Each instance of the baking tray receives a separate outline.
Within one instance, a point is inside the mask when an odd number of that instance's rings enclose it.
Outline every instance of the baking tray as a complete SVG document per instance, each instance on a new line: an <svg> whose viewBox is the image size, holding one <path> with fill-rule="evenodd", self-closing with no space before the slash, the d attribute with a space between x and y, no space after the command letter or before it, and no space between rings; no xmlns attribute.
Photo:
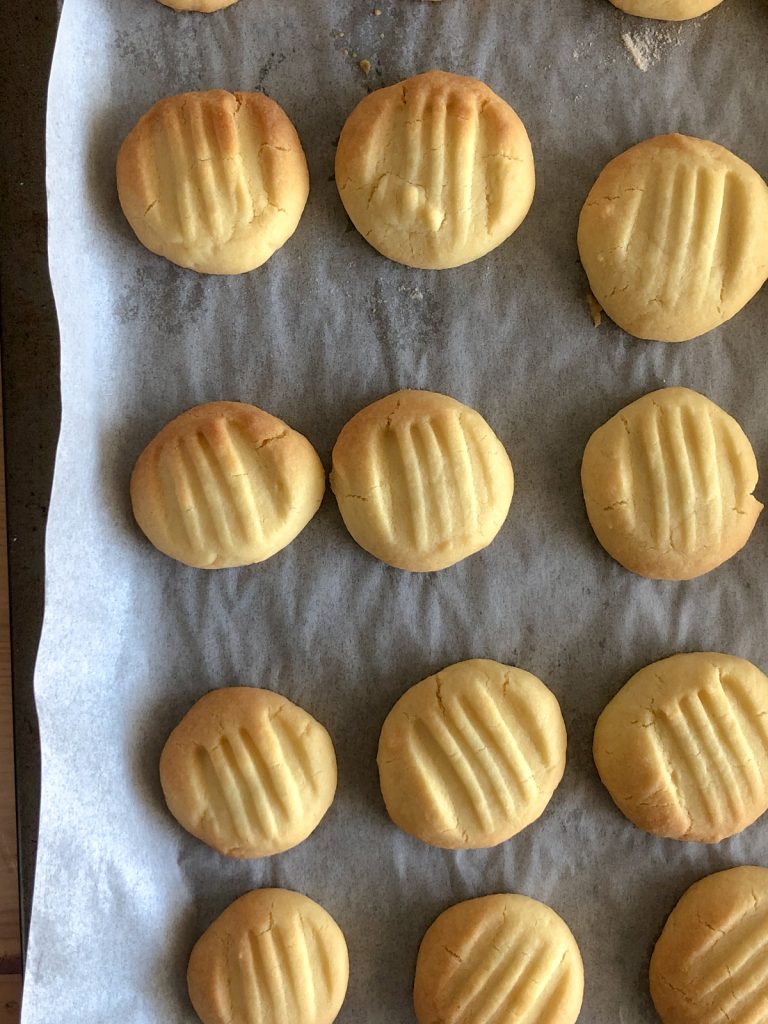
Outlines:
<svg viewBox="0 0 768 1024"><path fill-rule="evenodd" d="M59 337L48 272L45 182L45 122L48 79L59 15L59 5L51 0L37 0L29 5L0 5L0 31L6 43L0 76L0 98L2 102L0 181L0 316L10 609L22 950L24 954L30 916L36 852L40 778L38 729L33 690L33 673L42 620L45 528L59 425Z"/></svg>
<svg viewBox="0 0 768 1024"><path fill-rule="evenodd" d="M2 130L4 146L3 185L0 212L1 302L7 463L9 543L15 706L15 720L23 931L25 944L30 909L36 844L39 783L39 756L32 679L42 611L44 533L59 418L58 379L58 335L48 280L45 225L44 136L46 86L58 15L55 5L20 12L3 9L6 39L12 40L9 65L1 72L6 114Z"/></svg>

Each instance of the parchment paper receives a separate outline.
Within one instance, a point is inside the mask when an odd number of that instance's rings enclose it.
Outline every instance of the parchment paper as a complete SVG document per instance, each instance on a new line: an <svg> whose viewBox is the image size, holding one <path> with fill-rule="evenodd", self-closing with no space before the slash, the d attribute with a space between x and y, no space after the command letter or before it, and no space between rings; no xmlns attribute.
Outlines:
<svg viewBox="0 0 768 1024"><path fill-rule="evenodd" d="M576 219L588 189L608 159L642 138L673 129L716 139L768 174L765 60L768 12L762 0L729 0L707 17L660 35L601 0L531 3L515 0L247 0L211 17L177 15L151 0L65 0L51 82L48 127L51 269L61 327L63 419L47 538L46 615L36 677L43 759L42 818L23 1024L178 1024L194 1020L183 983L193 941L232 900L253 886L274 885L302 889L333 913L350 943L351 981L340 1024L408 1024L415 951L428 924L452 902L496 891L520 891L550 903L570 924L583 950L587 982L582 1021L645 1024L654 1019L645 980L650 949L672 905L691 882L709 872L743 862L768 864L768 820L713 848L652 839L623 820L598 781L590 756L592 726L605 703L639 666L680 650L712 649L737 653L768 669L767 519L741 555L700 581L670 584L643 580L621 569L599 547L585 518L579 484L580 457L589 433L628 401L664 384L681 383L704 392L740 419L768 473L766 291L726 326L693 343L669 346L632 340L610 324L591 325L575 243ZM446 391L483 412L503 440L516 468L517 488L509 520L492 547L454 568L433 575L408 575L369 558L346 534L330 491L317 517L290 547L260 567L210 573L188 569L153 551L131 520L127 480L137 454L166 421L192 404L222 398L253 401L307 434L328 464L333 441L348 418L369 401L404 386ZM483 260L447 273L413 271L382 258L349 226L332 181L334 143L345 118L366 91L434 66L477 75L509 101L527 124L537 160L538 188L532 212L512 239ZM264 90L286 108L304 142L313 180L308 209L294 238L260 271L231 279L197 276L155 257L138 245L117 207L113 167L119 143L141 114L165 94L215 87ZM542 819L513 840L488 852L439 852L403 835L387 819L374 762L379 731L388 710L407 687L449 663L478 655L520 665L545 679L561 701L570 736L567 775ZM266 685L300 703L328 727L337 746L338 798L316 834L291 853L252 863L229 862L184 833L164 810L156 767L168 731L204 691L228 684ZM651 59L641 71L621 36L650 40Z"/></svg>

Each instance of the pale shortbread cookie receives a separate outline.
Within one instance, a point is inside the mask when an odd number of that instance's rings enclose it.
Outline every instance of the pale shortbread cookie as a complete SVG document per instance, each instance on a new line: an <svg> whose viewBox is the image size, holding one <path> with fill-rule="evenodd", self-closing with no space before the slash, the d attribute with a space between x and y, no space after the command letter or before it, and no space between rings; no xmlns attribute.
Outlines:
<svg viewBox="0 0 768 1024"><path fill-rule="evenodd" d="M768 678L748 660L720 653L683 653L649 665L636 673L600 714L594 737L594 757L598 772L617 806L636 826L659 836L694 842L715 843L742 831L768 809Z"/></svg>
<svg viewBox="0 0 768 1024"><path fill-rule="evenodd" d="M345 997L349 974L348 952L344 936L333 918L317 903L298 893L282 889L262 889L249 892L230 905L203 934L192 950L187 973L188 988L193 1007L204 1024L332 1024L339 1012Z"/></svg>
<svg viewBox="0 0 768 1024"><path fill-rule="evenodd" d="M333 450L331 484L347 529L361 547L390 565L411 571L427 572L446 568L489 545L506 520L513 493L513 469L504 447L480 414L448 396L425 391L404 390L383 398L358 412L343 428Z"/></svg>
<svg viewBox="0 0 768 1024"><path fill-rule="evenodd" d="M629 14L646 18L670 21L680 21L687 20L701 16L720 4L723 0L610 0L613 4L621 10Z"/></svg>
<svg viewBox="0 0 768 1024"><path fill-rule="evenodd" d="M663 1024L765 1024L768 1018L768 871L765 867L743 866L719 872L702 879L689 888L670 915L654 950L650 965L651 995Z"/></svg>
<svg viewBox="0 0 768 1024"><path fill-rule="evenodd" d="M568 926L551 908L533 899L517 894L498 894L456 904L440 915L426 932L418 953L414 989L414 1006L420 1024L574 1024L579 1015L583 997L584 975L580 951Z"/></svg>
<svg viewBox="0 0 768 1024"><path fill-rule="evenodd" d="M482 257L507 239L520 225L532 204L535 182L533 155L525 127L513 109L481 81L440 71L431 71L374 92L362 100L349 117L342 130L336 154L336 179L341 199L356 229L383 255L410 266L431 269L452 268Z"/></svg>
<svg viewBox="0 0 768 1024"><path fill-rule="evenodd" d="M390 817L400 828L428 844L445 848L487 848L506 841L541 816L562 778L565 766L567 736L558 701L544 683L528 672L483 658L455 664L411 687L393 707L382 728L378 751L381 789Z"/></svg>
<svg viewBox="0 0 768 1024"><path fill-rule="evenodd" d="M136 521L153 545L167 555L194 567L213 569L246 565L263 561L285 547L301 532L320 506L325 488L325 472L317 454L307 439L275 417L251 405L235 402L215 402L191 408L166 425L141 454L131 476L131 498Z"/></svg>
<svg viewBox="0 0 768 1024"><path fill-rule="evenodd" d="M611 161L597 179L582 210L578 230L578 248L593 293L607 314L628 333L643 339L672 342L689 340L709 331L730 319L752 298L768 278L768 186L750 166L716 143L678 135L666 135L643 141Z"/></svg>
<svg viewBox="0 0 768 1024"><path fill-rule="evenodd" d="M224 854L239 858L263 857L282 852L300 844L317 827L334 799L337 779L336 759L332 742L325 728L304 710L274 692L248 687L233 687L214 690L199 700L170 734L160 758L160 779L169 810L187 831Z"/></svg>
<svg viewBox="0 0 768 1024"><path fill-rule="evenodd" d="M608 553L628 570L650 578L677 580L695 578L721 565L747 543L763 506L753 496L758 476L754 453L747 437L734 419L706 397L683 387L671 387L647 394L623 409L593 433L583 455L581 478L588 516L597 538Z"/></svg>
<svg viewBox="0 0 768 1024"><path fill-rule="evenodd" d="M236 93L216 90L175 95L159 101L142 117L123 142L117 159L117 185L122 210L138 238L147 248L181 266L208 274L237 274L250 271L266 262L295 232L309 195L309 178L306 160L295 127L277 103L260 93Z"/></svg>
<svg viewBox="0 0 768 1024"><path fill-rule="evenodd" d="M231 6L238 0L158 0L164 5L177 11L184 12L212 13Z"/></svg>

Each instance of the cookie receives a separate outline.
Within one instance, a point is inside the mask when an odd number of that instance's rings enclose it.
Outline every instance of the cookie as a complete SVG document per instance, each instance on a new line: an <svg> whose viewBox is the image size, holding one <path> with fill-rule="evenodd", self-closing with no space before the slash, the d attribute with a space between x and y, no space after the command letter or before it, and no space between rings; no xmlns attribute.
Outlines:
<svg viewBox="0 0 768 1024"><path fill-rule="evenodd" d="M136 236L148 249L183 267L207 274L240 274L261 266L292 236L298 225L308 197L309 179L306 160L295 128L283 110L274 101L260 93L236 93L214 90L176 95L159 101L142 117L123 142L117 160L117 185L121 207Z"/></svg>
<svg viewBox="0 0 768 1024"><path fill-rule="evenodd" d="M708 398L687 388L671 387L649 393L621 410L590 436L580 470L588 518L602 547L625 568L645 577L670 580L692 579L716 568L739 551L748 541L763 506L753 495L758 476L754 453L748 439L737 422Z"/></svg>
<svg viewBox="0 0 768 1024"><path fill-rule="evenodd" d="M513 109L481 81L441 71L431 71L371 93L358 104L343 127L336 153L336 181L344 207L359 233L384 256L409 266L428 269L444 269L459 266L484 256L507 239L520 226L532 203L535 183L533 155L525 127Z"/></svg>
<svg viewBox="0 0 768 1024"><path fill-rule="evenodd" d="M677 655L652 664L638 671L606 707L597 723L594 738L594 759L601 778L619 809L638 827L658 836L694 842L715 843L740 832L768 810L768 678L749 661L721 653L692 653Z"/></svg>
<svg viewBox="0 0 768 1024"><path fill-rule="evenodd" d="M288 545L304 528L320 506L325 488L325 473L319 457L307 439L275 417L251 405L235 402L215 402L194 407L167 424L141 454L132 473L130 489L134 515L140 528L158 550L190 566L209 569L239 566L261 562Z"/></svg>
<svg viewBox="0 0 768 1024"><path fill-rule="evenodd" d="M514 481L512 467L504 447L480 414L450 397L426 391L404 390L383 398L358 412L343 428L333 450L331 484L347 529L364 550L393 566L415 572L426 572L446 568L489 545L506 519L512 499Z"/></svg>
<svg viewBox="0 0 768 1024"><path fill-rule="evenodd" d="M346 993L349 972L348 953L343 934L333 918L317 903L298 893L282 889L262 889L249 892L231 904L200 938L192 950L187 975L189 993L194 1009L204 1024L329 1024L337 1017Z"/></svg>
<svg viewBox="0 0 768 1024"><path fill-rule="evenodd" d="M333 743L325 728L304 710L275 692L247 687L232 687L214 690L199 700L177 725L166 742L160 760L160 780L169 810L184 829L225 855L238 858L253 858L274 855L298 845L315 830L333 801L338 777Z"/></svg>
<svg viewBox="0 0 768 1024"><path fill-rule="evenodd" d="M414 1003L418 1024L554 1024L575 1024L583 1000L584 976L581 956L575 939L564 921L549 907L533 899L517 894L498 894L458 903L441 914L426 932L418 953L414 990Z"/></svg>
<svg viewBox="0 0 768 1024"><path fill-rule="evenodd" d="M671 21L680 21L687 20L701 16L719 5L723 0L610 0L616 7L628 14L653 19Z"/></svg>
<svg viewBox="0 0 768 1024"><path fill-rule="evenodd" d="M768 868L745 866L722 871L702 879L687 890L669 917L654 950L650 965L651 995L663 1024L763 1024L768 1018L768 977L766 953L768 949Z"/></svg>
<svg viewBox="0 0 768 1024"><path fill-rule="evenodd" d="M212 13L219 10L232 6L238 0L159 0L164 5L177 11L186 12Z"/></svg>
<svg viewBox="0 0 768 1024"><path fill-rule="evenodd" d="M768 186L750 166L723 147L708 141L674 134L647 139L613 159L599 175L581 212L578 230L578 248L592 291L604 310L623 330L641 339L672 342L691 340L723 324L741 310L768 278Z"/></svg>
<svg viewBox="0 0 768 1024"><path fill-rule="evenodd" d="M402 830L431 845L452 849L488 848L504 842L541 816L564 773L567 737L558 701L544 683L528 672L482 658L452 665L410 688L393 707L382 729L377 753L382 794L390 817Z"/></svg>

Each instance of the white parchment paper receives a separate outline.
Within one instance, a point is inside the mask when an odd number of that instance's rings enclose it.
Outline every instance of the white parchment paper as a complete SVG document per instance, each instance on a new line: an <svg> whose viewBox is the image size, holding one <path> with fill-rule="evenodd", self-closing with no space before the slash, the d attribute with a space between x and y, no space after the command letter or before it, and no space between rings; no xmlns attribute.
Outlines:
<svg viewBox="0 0 768 1024"><path fill-rule="evenodd" d="M643 137L675 129L718 140L768 175L767 8L762 0L728 0L706 18L667 31L621 14L605 0L529 3L518 0L245 0L213 17L177 15L152 0L65 0L51 81L48 126L51 268L61 328L63 419L47 538L46 616L36 675L43 767L40 841L23 1024L181 1024L195 1019L183 985L193 941L234 898L252 887L275 885L303 890L334 914L350 943L351 983L340 1024L408 1024L415 952L428 923L452 902L496 891L519 891L544 900L565 917L583 949L587 982L582 1022L645 1024L654 1018L645 983L649 951L673 903L693 879L743 861L768 864L768 820L714 849L656 840L627 824L599 784L590 756L592 725L607 700L642 664L680 650L712 649L737 653L768 669L767 520L741 555L702 580L674 584L645 581L621 569L598 547L585 518L579 484L580 456L590 432L627 402L660 385L682 383L706 393L741 420L768 475L766 291L726 326L695 342L672 346L634 341L609 324L592 327L575 246L576 216L591 184L608 159ZM212 573L190 570L153 551L131 520L127 480L137 454L166 421L192 404L222 398L255 402L308 435L326 462L342 424L367 402L405 386L444 391L481 410L506 444L516 470L517 490L508 522L490 549L439 575L408 575L372 560L346 534L331 494L297 542L261 567ZM511 240L479 263L440 273L410 270L383 259L349 226L332 181L334 145L344 119L368 89L432 67L477 75L512 104L528 126L537 160L538 188L532 212ZM313 180L308 209L294 238L260 271L231 279L196 276L151 255L137 243L117 207L113 167L119 143L141 114L164 94L212 87L262 89L286 108L304 142ZM439 852L403 835L387 820L374 764L378 734L388 709L408 686L445 665L469 657L489 657L524 667L545 679L561 701L570 736L567 774L544 817L517 838L488 852ZM328 727L337 747L340 785L332 811L309 841L280 857L249 863L230 862L183 833L164 809L156 767L168 731L204 691L227 684L266 685L297 701Z"/></svg>

